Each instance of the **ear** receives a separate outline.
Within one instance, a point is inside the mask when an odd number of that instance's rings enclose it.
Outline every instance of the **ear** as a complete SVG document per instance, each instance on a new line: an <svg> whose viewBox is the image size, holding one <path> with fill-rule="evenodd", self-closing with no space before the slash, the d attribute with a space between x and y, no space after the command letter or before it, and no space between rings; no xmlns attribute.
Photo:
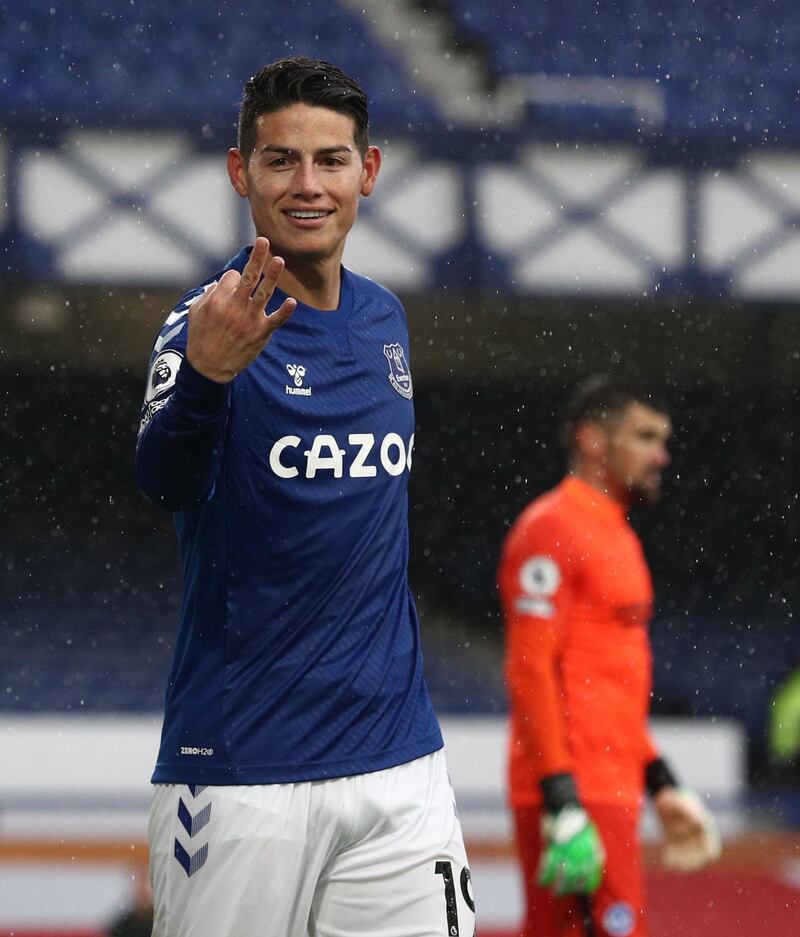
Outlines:
<svg viewBox="0 0 800 937"><path fill-rule="evenodd" d="M240 150L236 148L232 148L228 151L227 158L227 169L230 180L233 187L239 196L244 197L248 196L246 161Z"/></svg>
<svg viewBox="0 0 800 937"><path fill-rule="evenodd" d="M593 460L604 457L607 449L607 435L603 428L596 423L587 421L579 425L575 431L575 448L581 458Z"/></svg>
<svg viewBox="0 0 800 937"><path fill-rule="evenodd" d="M362 196L369 196L374 188L380 168L382 160L382 156L379 149L375 146L369 146L366 152L363 163L362 186L360 191Z"/></svg>

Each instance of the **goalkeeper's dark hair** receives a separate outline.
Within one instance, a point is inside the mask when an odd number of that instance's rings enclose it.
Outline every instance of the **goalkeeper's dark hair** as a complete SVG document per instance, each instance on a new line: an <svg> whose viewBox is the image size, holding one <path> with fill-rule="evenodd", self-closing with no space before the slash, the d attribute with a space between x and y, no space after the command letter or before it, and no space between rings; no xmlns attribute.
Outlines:
<svg viewBox="0 0 800 937"><path fill-rule="evenodd" d="M561 442L568 451L572 450L577 429L584 422L593 422L601 425L609 424L622 417L632 404L639 403L665 415L669 413L668 407L663 397L656 391L644 387L635 381L606 375L595 375L588 378L578 385L569 398L562 414L560 430Z"/></svg>
<svg viewBox="0 0 800 937"><path fill-rule="evenodd" d="M354 139L356 145L363 158L368 146L368 112L366 95L357 83L336 66L324 60L297 56L278 60L261 68L245 85L239 116L238 135L238 148L247 161L255 150L257 139L257 118L263 114L271 113L293 104L300 103L326 108L351 116L355 124Z"/></svg>

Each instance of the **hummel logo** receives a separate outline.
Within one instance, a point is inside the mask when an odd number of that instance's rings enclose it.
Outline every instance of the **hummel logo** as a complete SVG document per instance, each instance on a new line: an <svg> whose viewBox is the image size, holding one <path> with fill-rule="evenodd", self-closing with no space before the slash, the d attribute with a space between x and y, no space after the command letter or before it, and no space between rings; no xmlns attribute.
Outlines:
<svg viewBox="0 0 800 937"><path fill-rule="evenodd" d="M287 364L287 371L294 380L294 384L298 387L302 386L303 379L306 373L306 369L304 366L297 364Z"/></svg>
<svg viewBox="0 0 800 937"><path fill-rule="evenodd" d="M177 838L174 841L174 856L187 874L187 877L190 877L203 867L208 857L209 848L207 843L193 854L190 855Z"/></svg>
<svg viewBox="0 0 800 937"><path fill-rule="evenodd" d="M306 374L306 367L299 364L290 363L286 366L289 374L293 379L294 386L286 385L285 389L286 394L293 395L310 396L312 391L311 387L302 387L303 381Z"/></svg>
<svg viewBox="0 0 800 937"><path fill-rule="evenodd" d="M180 823L188 835L192 839L208 825L211 819L212 805L210 801L193 816L182 797L179 797L177 814ZM208 842L191 854L188 851L176 837L174 841L174 857L184 869L188 877L193 876L207 861L209 848ZM201 785L187 785L194 798L205 788Z"/></svg>
<svg viewBox="0 0 800 937"><path fill-rule="evenodd" d="M212 804L210 802L194 816L191 815L182 798L179 798L178 817L190 837L193 837L210 822Z"/></svg>

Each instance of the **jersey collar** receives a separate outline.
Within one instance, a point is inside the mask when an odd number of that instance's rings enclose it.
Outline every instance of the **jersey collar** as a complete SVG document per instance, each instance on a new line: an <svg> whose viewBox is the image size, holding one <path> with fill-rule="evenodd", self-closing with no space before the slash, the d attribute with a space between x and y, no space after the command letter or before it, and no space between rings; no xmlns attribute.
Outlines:
<svg viewBox="0 0 800 937"><path fill-rule="evenodd" d="M581 506L611 521L626 521L627 514L623 506L608 495L579 478L573 475L568 475L561 483L564 491L567 496L580 503Z"/></svg>

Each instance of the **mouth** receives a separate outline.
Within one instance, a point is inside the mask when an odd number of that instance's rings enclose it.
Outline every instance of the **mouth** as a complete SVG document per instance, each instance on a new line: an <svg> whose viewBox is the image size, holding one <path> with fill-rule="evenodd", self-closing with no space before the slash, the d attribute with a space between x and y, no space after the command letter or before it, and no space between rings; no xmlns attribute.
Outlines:
<svg viewBox="0 0 800 937"><path fill-rule="evenodd" d="M334 213L330 210L292 209L284 209L283 214L288 218L297 223L304 224L312 224L320 222Z"/></svg>

